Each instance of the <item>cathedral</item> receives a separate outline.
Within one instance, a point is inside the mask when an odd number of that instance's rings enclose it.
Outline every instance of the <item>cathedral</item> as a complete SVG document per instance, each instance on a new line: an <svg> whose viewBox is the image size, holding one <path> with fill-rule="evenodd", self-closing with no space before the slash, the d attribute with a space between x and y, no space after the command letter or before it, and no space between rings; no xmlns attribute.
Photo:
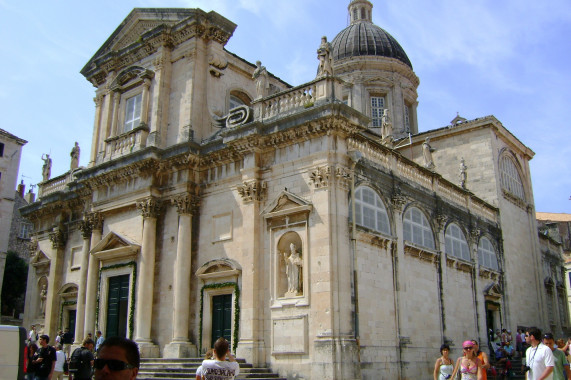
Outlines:
<svg viewBox="0 0 571 380"><path fill-rule="evenodd" d="M257 366L267 366L288 379L417 379L430 377L441 343L449 343L456 357L464 339L479 339L486 348L490 330L536 326L560 335L569 327L567 298L557 246L538 237L529 163L535 153L492 115L470 120L458 116L441 128L419 133L417 88L420 82L405 51L389 33L373 23L371 1L353 0L348 6L350 23L331 40L316 41L318 68L314 81L290 85L269 72L260 62L251 63L224 48L237 26L220 14L196 9L134 9L80 71L95 88L93 134L88 165L45 180L39 185L38 200L20 210L34 225L24 323L52 336L60 329L71 328L77 345L87 333L101 330L105 337L119 335L136 340L143 357L187 358L203 354L219 336L227 337L236 355Z"/></svg>

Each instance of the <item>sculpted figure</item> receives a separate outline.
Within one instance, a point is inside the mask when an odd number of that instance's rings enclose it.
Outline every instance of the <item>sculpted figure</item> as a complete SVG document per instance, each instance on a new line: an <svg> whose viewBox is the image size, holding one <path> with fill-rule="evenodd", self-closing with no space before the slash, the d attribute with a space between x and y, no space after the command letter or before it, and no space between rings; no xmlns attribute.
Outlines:
<svg viewBox="0 0 571 380"><path fill-rule="evenodd" d="M317 51L319 63L318 71L317 76L322 76L333 75L332 60L332 48L331 44L327 41L327 37L323 36L321 39L321 43Z"/></svg>
<svg viewBox="0 0 571 380"><path fill-rule="evenodd" d="M386 138L392 137L393 132L393 128L388 109L384 109L383 114L381 120L381 135L383 140L388 139Z"/></svg>
<svg viewBox="0 0 571 380"><path fill-rule="evenodd" d="M72 149L70 153L71 158L70 169L71 170L77 169L79 165L80 149L78 142L75 142L75 146Z"/></svg>
<svg viewBox="0 0 571 380"><path fill-rule="evenodd" d="M47 294L46 285L44 284L40 293L40 308L42 316L46 315L45 314L45 310Z"/></svg>
<svg viewBox="0 0 571 380"><path fill-rule="evenodd" d="M256 61L256 65L257 67L254 72L252 77L256 80L256 88L257 98L261 98L267 95L267 90L269 87L269 75L265 67L261 65L261 61Z"/></svg>
<svg viewBox="0 0 571 380"><path fill-rule="evenodd" d="M422 145L423 154L424 162L424 166L429 169L433 169L435 166L433 161L432 152L436 150L435 149L431 147L429 142L430 138L427 137Z"/></svg>
<svg viewBox="0 0 571 380"><path fill-rule="evenodd" d="M466 188L467 174L467 166L465 165L465 161L463 157L461 159L459 173L459 177L460 181L459 185L463 188L465 189Z"/></svg>
<svg viewBox="0 0 571 380"><path fill-rule="evenodd" d="M49 180L51 175L51 171L52 161L49 155L50 154L42 154L42 159L44 162L44 166L43 164L42 171L43 181L45 181Z"/></svg>
<svg viewBox="0 0 571 380"><path fill-rule="evenodd" d="M283 256L285 261L286 267L286 272L288 283L288 289L287 294L292 295L297 295L301 294L301 284L302 282L301 271L303 264L302 258L300 256L296 248L295 244L291 243L290 246L290 253L288 257L287 252L283 252Z"/></svg>

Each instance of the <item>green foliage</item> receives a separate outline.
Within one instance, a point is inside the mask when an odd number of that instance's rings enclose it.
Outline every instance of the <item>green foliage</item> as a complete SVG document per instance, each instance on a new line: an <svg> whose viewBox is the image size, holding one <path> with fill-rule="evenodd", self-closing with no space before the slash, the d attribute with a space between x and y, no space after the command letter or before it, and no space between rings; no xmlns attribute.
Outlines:
<svg viewBox="0 0 571 380"><path fill-rule="evenodd" d="M23 304L22 299L25 294L27 281L28 265L24 259L20 258L16 252L12 251L8 251L7 254L3 281L1 295L2 304L1 309L3 312L11 314L14 309L16 309L16 315L21 312L23 312Z"/></svg>

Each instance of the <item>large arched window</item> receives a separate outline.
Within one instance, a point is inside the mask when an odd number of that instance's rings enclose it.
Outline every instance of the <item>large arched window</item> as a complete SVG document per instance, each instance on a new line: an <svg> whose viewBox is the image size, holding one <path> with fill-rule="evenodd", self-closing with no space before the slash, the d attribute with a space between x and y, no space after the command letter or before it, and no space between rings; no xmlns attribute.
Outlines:
<svg viewBox="0 0 571 380"><path fill-rule="evenodd" d="M500 270L498 265L497 256L494 247L488 238L482 237L480 240L478 247L478 256L479 264L486 267L490 268L494 270Z"/></svg>
<svg viewBox="0 0 571 380"><path fill-rule="evenodd" d="M424 214L416 207L410 207L405 213L403 222L404 232L404 240L408 241L427 248L434 249L435 247L433 233L429 223Z"/></svg>
<svg viewBox="0 0 571 380"><path fill-rule="evenodd" d="M384 233L390 236L390 228L388 216L386 209L381 199L377 193L369 187L361 186L355 191L355 222L359 225L375 231Z"/></svg>
<svg viewBox="0 0 571 380"><path fill-rule="evenodd" d="M500 158L500 173L501 177L500 179L502 188L510 194L521 200L525 200L525 197L523 185L519 172L515 163L513 159L507 154L503 154Z"/></svg>
<svg viewBox="0 0 571 380"><path fill-rule="evenodd" d="M251 101L248 95L247 95L243 92L235 90L230 92L228 108L228 110L230 110L241 105L245 105L249 106L251 105Z"/></svg>
<svg viewBox="0 0 571 380"><path fill-rule="evenodd" d="M465 236L462 231L460 227L455 223L451 223L446 229L445 238L445 251L447 255L453 256L469 261L470 257L469 248Z"/></svg>

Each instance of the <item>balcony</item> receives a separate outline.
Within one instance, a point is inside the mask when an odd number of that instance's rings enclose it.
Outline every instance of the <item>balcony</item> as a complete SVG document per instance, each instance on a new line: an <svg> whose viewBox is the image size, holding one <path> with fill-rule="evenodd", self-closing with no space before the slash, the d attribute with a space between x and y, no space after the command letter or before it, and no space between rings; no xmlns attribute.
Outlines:
<svg viewBox="0 0 571 380"><path fill-rule="evenodd" d="M117 136L110 137L105 140L105 148L104 152L100 152L100 157L98 157L97 162L98 163L109 161L129 154L146 147L147 139L149 133L149 129L147 125L142 123L142 124L132 130Z"/></svg>

